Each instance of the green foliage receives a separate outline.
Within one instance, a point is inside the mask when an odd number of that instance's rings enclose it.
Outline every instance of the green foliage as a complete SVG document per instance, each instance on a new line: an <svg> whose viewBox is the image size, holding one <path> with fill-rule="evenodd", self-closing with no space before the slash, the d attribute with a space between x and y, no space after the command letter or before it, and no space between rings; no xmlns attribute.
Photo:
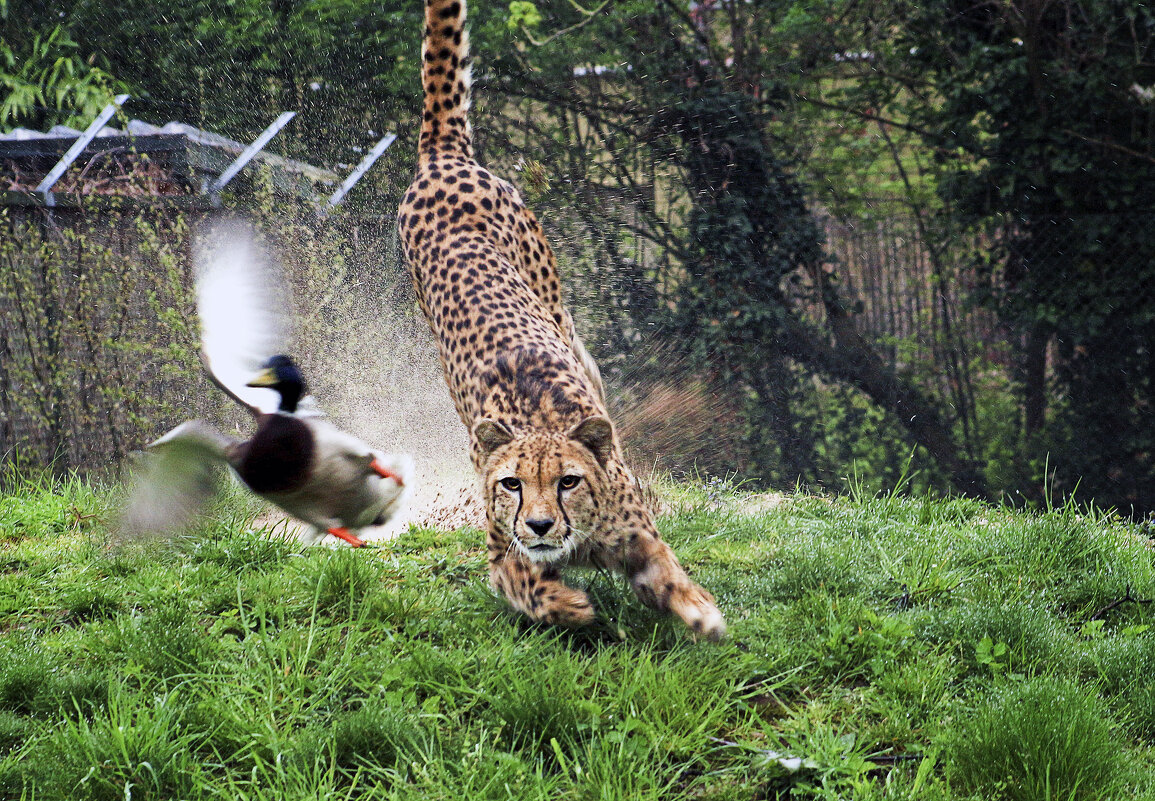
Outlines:
<svg viewBox="0 0 1155 801"><path fill-rule="evenodd" d="M1086 25L1069 25L1078 4L1051 4L1034 16L999 15L975 4L752 4L727 14L663 3L626 3L586 29L572 30L574 15L560 2L538 5L545 29L567 33L543 48L516 48L496 59L500 91L546 104L506 102L508 143L538 159L545 149L551 171L596 189L552 196L559 212L588 218L587 231L569 234L606 244L599 275L629 276L622 306L639 301L627 341L667 328L677 346L698 345L695 368L719 373L748 421L733 468L776 484L825 480L826 422L799 404L798 370L846 381L828 361L780 357L794 343L786 324L821 316L819 289L835 292L848 319L854 320L849 287L872 276L850 273L822 288L802 279L775 285L789 259L760 261L757 209L775 208L785 254L796 244L795 267L807 261L796 214L749 191L743 180L772 191L748 143L730 135L741 127L805 194L807 203L858 227L868 215L900 213L918 219L918 258L935 261L927 316L910 339L930 351L894 362L898 376L924 393L928 408L895 417L901 423L938 414L959 446L962 471L937 452L938 467L918 466L923 479L937 485L956 474L983 472L992 491L1039 504L1044 486L1143 514L1153 485L1150 432L1148 238L1139 222L1150 204L1150 70L1132 56L1149 48L1148 12L1106 2L1086 11ZM860 468L873 478L879 464L889 481L910 452L909 432L879 432L875 417L850 404L841 417L865 419L849 441L872 451ZM622 354L613 324L591 336L600 357ZM573 80L572 67L630 64L599 79ZM732 154L734 172L703 168ZM539 135L508 131L528 120L543 129ZM583 114L582 135L569 133L569 114ZM868 394L873 409L886 408L887 391ZM940 286L953 285L955 300L939 304ZM937 330L939 315L958 315L950 330ZM637 276L658 302L629 286ZM774 332L761 347L750 344L759 331ZM657 253L637 246L634 236L654 242ZM970 293L975 262L980 263L977 293ZM997 310L1003 328L990 327L989 310ZM988 301L969 326L975 299ZM903 275L886 289L905 293ZM709 122L695 125L691 105Z"/></svg>
<svg viewBox="0 0 1155 801"><path fill-rule="evenodd" d="M642 16L643 33L627 51L633 70L663 76L689 75L687 81L652 82L642 90L646 102L661 111L652 118L652 149L678 171L690 201L678 267L660 278L666 285L657 322L688 359L692 368L731 390L744 417L745 451L731 468L761 480L784 478L788 482L813 475L811 445L787 398L799 380L775 344L797 316L782 288L785 277L821 260L820 237L786 155L763 133L769 108L735 86L720 65L703 61L691 33L676 17Z"/></svg>
<svg viewBox="0 0 1155 801"><path fill-rule="evenodd" d="M523 28L533 29L540 25L543 19L535 4L526 0L512 0L509 5L509 17L508 24L511 29L519 29Z"/></svg>
<svg viewBox="0 0 1155 801"><path fill-rule="evenodd" d="M381 135L418 116L421 4L383 6L363 0L305 0L271 5L257 0L203 0L170 6L132 0L113 9L104 3L38 2L0 21L0 41L31 41L38 31L59 30L57 42L76 41L74 64L97 64L101 69L77 74L87 82L111 75L131 96L130 115L159 124L175 119L249 142L280 112L293 109L299 116L277 139L276 148L315 164L354 163ZM396 168L407 174L411 143L403 136L350 199L369 198L376 192L401 191L387 176Z"/></svg>
<svg viewBox="0 0 1155 801"><path fill-rule="evenodd" d="M1019 460L1035 459L1048 450L1058 475L1050 479L1053 489L1096 499L1098 503L1140 513L1155 503L1155 469L1150 461L1152 317L1154 239L1144 221L1154 204L1151 160L1146 154L1153 119L1142 89L1151 83L1151 72L1133 54L1151 47L1153 23L1150 9L1112 1L1093 4L1053 3L1025 17L990 14L982 6L939 2L912 7L896 41L908 47L907 69L928 81L940 102L911 99L907 106L912 122L924 130L941 155L939 193L945 205L987 232L994 244L981 257L989 274L984 299L1025 344L1017 349L1020 389L1030 422ZM1061 392L1045 387L1043 371L1028 364L1045 358L1047 342L1053 342L1053 377ZM1080 25L1069 25L1070 13L1079 13Z"/></svg>
<svg viewBox="0 0 1155 801"><path fill-rule="evenodd" d="M174 389L173 380L199 375L184 255L188 232L181 216L113 205L104 211L75 217L75 224L51 232L33 219L16 216L12 209L0 210L5 235L0 244L0 307L5 313L0 329L0 352L6 354L0 372L0 409L18 425L7 433L5 447L26 470L50 464L61 474L70 469L95 469L121 460L164 423L196 413L201 406L188 403L188 385Z"/></svg>
<svg viewBox="0 0 1155 801"><path fill-rule="evenodd" d="M1007 647L1005 643L993 643L989 636L984 636L975 647L975 659L978 664L990 670L993 675L997 676L1003 673L1006 667L1005 662L999 661L1007 654Z"/></svg>
<svg viewBox="0 0 1155 801"><path fill-rule="evenodd" d="M674 358L680 385L697 380L728 403L727 436L720 444L727 468L774 486L825 482L852 470L845 451L862 448L862 470L880 467L886 484L901 468L917 440L941 463L926 479L972 490L982 481L953 443L952 414L935 391L949 383L921 382L924 373L884 361L854 330L855 304L844 283L828 270L814 210L830 206L846 213L875 200L881 178L927 198L927 187L906 139L877 137L870 160L847 154L837 166L824 160L828 129L843 128L850 114L836 115L825 100L848 84L853 66L835 57L864 20L858 9L841 5L753 4L728 14L670 3L630 3L580 27L560 3L537 5L547 19L541 26L558 34L546 47L525 48L498 66L506 96L534 98L532 103L505 102L503 135L538 160L542 136L523 135L517 128L528 118L553 137L545 146L552 172L570 176L551 197L561 215L582 219L584 231L559 222L555 241L582 236L599 250L568 246L596 284L597 300L587 341L603 361L641 361L643 388L626 392L665 391ZM836 426L813 411L817 402L857 396ZM841 166L829 204L825 186L806 186ZM574 64L590 64L595 70L575 80ZM836 388L809 386L817 378ZM701 467L725 473L702 458ZM658 339L663 347L638 347ZM859 207L847 198L857 190ZM867 421L856 430L850 418ZM522 90L528 72L533 87Z"/></svg>
<svg viewBox="0 0 1155 801"><path fill-rule="evenodd" d="M43 130L57 123L85 125L111 100L113 89L119 86L111 75L78 54L79 46L61 25L15 40L27 43L25 50L16 49L0 36L0 129L21 126Z"/></svg>

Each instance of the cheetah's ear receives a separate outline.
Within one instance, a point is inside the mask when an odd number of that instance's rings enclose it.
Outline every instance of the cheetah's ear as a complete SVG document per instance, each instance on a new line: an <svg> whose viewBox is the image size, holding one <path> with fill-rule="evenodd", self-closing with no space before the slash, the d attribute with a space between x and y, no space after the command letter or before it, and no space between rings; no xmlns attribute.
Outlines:
<svg viewBox="0 0 1155 801"><path fill-rule="evenodd" d="M480 446L483 453L487 456L500 447L512 441L514 437L512 433L505 425L492 419L484 418L476 422L473 427L473 434Z"/></svg>
<svg viewBox="0 0 1155 801"><path fill-rule="evenodd" d="M600 464L604 465L611 455L613 444L613 429L610 420L603 416L592 416L585 419L569 431L568 436L588 448L595 456Z"/></svg>

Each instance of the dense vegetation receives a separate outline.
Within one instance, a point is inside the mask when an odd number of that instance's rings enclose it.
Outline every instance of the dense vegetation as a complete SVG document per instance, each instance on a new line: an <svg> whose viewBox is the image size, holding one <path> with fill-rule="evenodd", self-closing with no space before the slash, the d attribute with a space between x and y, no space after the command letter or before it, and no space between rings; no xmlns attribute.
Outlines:
<svg viewBox="0 0 1155 801"><path fill-rule="evenodd" d="M1151 382L1155 376L1151 212L1155 19L1147 6L1117 2L851 2L839 0L680 3L673 0L625 0L600 5L520 0L507 4L473 3L471 28L479 61L476 127L483 158L519 182L546 222L570 275L586 335L616 385L641 397L672 385L685 391L682 406L704 410L681 450L703 470L739 473L771 485L836 485L854 464L878 486L894 482L913 450L920 482L977 496L1042 499L1045 485L1141 516L1155 507ZM301 113L278 146L309 161L346 166L381 132L395 128L403 136L352 201L361 210L391 209L410 172L418 104L419 4L195 0L168 8L134 0L117 3L0 2L0 127L85 120L114 89L133 92L132 116L189 121L245 140L286 107ZM900 270L881 290L868 273L889 251L860 260L828 236L831 222L869 232L882 220L880 239L914 239L926 276ZM909 311L917 327L899 332L866 323ZM718 430L714 461L691 441L703 430ZM873 292L891 304L875 315Z"/></svg>
<svg viewBox="0 0 1155 801"><path fill-rule="evenodd" d="M574 576L592 592L600 611L595 626L577 633L531 625L510 613L485 587L482 532L414 529L378 550L297 549L252 522L255 509L232 497L187 539L114 545L107 534L114 493L82 483L25 480L0 498L0 797L98 799L587 799L1062 799L1155 798L1155 639L1149 531L1110 516L1066 506L1029 515L968 500L850 493L848 498L750 496L718 483L668 490L661 526L696 578L715 592L732 628L725 644L695 643L676 621L658 618L634 600L623 580L593 573Z"/></svg>

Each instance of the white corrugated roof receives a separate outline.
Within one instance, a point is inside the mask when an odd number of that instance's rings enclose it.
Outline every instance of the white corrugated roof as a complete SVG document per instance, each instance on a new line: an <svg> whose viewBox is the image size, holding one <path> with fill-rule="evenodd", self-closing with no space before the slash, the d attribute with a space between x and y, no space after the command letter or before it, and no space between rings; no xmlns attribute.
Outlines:
<svg viewBox="0 0 1155 801"><path fill-rule="evenodd" d="M170 134L181 134L198 143L241 150L244 144L215 133L197 128L189 124L171 121L162 126L157 126L141 120L129 120L124 130L108 126L102 127L95 137L125 136L140 136ZM78 138L82 131L63 125L56 125L45 132L22 128L17 128L7 133L0 133L0 141L22 141L53 138Z"/></svg>

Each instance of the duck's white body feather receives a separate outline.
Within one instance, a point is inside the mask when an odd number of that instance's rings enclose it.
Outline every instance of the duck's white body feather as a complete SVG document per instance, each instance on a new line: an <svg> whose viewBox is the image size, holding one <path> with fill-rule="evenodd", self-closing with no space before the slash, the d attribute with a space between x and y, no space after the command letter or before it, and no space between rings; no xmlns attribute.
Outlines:
<svg viewBox="0 0 1155 801"><path fill-rule="evenodd" d="M404 505L415 472L413 458L406 454L387 454L370 446L322 419L309 417L306 421L314 436L317 447L312 471L306 483L300 488L286 492L268 492L262 496L293 516L313 526L316 540L323 539L330 527L342 527L354 530L387 522ZM369 467L373 460L402 477L404 485L380 476Z"/></svg>

